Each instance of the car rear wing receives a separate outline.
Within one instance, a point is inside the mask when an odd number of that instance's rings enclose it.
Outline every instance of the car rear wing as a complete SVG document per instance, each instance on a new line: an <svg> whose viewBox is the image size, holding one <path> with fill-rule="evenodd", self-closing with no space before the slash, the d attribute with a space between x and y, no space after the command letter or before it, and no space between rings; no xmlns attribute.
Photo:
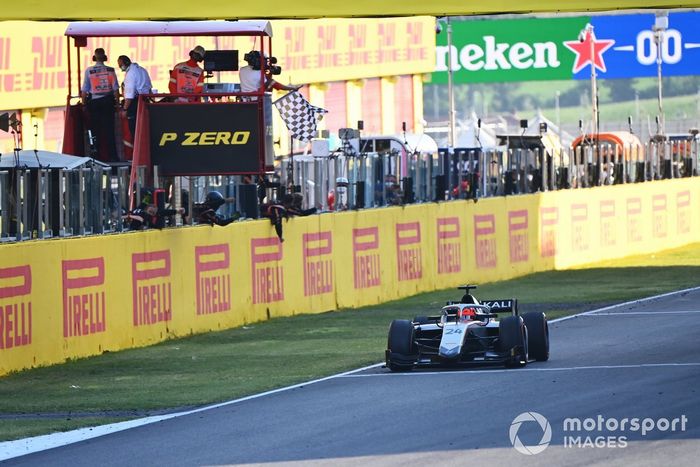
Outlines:
<svg viewBox="0 0 700 467"><path fill-rule="evenodd" d="M481 300L480 303L489 307L492 313L512 313L513 316L518 316L518 306L517 299L493 299L489 300Z"/></svg>

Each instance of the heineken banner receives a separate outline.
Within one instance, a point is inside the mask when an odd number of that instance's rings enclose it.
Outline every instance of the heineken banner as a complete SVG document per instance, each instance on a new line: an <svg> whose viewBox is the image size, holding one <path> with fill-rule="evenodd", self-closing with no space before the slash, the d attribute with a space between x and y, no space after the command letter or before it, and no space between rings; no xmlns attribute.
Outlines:
<svg viewBox="0 0 700 467"><path fill-rule="evenodd" d="M590 79L591 65L595 66L599 78L622 78L651 77L657 75L657 41L661 41L662 76L700 75L700 12L669 13L668 26L657 38L652 29L655 23L655 14L587 16L541 19L536 18L505 20L468 20L452 22L452 67L454 82L461 83L581 79ZM432 75L432 83L446 84L449 53L447 45L447 35L444 31L437 38L436 71Z"/></svg>

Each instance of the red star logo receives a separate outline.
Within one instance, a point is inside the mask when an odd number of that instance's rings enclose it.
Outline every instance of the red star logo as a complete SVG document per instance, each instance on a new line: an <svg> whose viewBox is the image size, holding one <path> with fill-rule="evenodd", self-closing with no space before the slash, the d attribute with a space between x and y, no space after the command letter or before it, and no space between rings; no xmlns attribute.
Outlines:
<svg viewBox="0 0 700 467"><path fill-rule="evenodd" d="M584 40L582 41L567 41L563 44L577 55L573 68L573 73L575 74L582 70L586 65L590 63L602 72L606 72L606 67L602 55L606 50L613 46L615 40L596 40L595 36L590 30L586 30Z"/></svg>

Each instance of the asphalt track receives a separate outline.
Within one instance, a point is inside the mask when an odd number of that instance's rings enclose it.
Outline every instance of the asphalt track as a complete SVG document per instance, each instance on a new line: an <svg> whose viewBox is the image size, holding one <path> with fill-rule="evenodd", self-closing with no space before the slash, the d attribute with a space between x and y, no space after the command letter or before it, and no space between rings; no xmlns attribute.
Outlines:
<svg viewBox="0 0 700 467"><path fill-rule="evenodd" d="M8 460L7 465L100 466L189 466L247 464L330 465L591 465L698 465L700 446L700 289L592 312L551 323L551 359L544 363L532 363L521 369L422 370L396 375L379 366L163 421ZM545 417L551 428L551 444L536 455L521 454L514 448L510 437L512 420L524 412L535 412ZM544 431L535 421L525 421L516 432L518 439L532 450L542 439ZM633 417L655 427L645 435L630 429ZM565 432L564 419L578 417L583 427ZM628 418L625 432L614 426ZM570 436L581 440L570 447Z"/></svg>

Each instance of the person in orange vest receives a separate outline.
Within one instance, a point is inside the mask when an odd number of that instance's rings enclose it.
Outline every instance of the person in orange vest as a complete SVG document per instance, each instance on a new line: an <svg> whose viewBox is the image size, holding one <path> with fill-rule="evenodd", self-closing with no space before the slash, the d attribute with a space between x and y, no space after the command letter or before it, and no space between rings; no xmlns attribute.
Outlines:
<svg viewBox="0 0 700 467"><path fill-rule="evenodd" d="M86 68L81 89L81 96L90 118L89 127L96 139L95 146L102 161L118 162L115 140L115 112L118 102L118 92L119 86L115 69L106 65L107 56L103 48L96 48L92 58L96 65ZM106 155L101 152L104 147L107 151Z"/></svg>
<svg viewBox="0 0 700 467"><path fill-rule="evenodd" d="M204 70L197 64L203 61L205 53L205 49L199 45L189 52L190 59L185 62L177 63L170 73L169 89L170 93L189 94L201 94L203 90L204 78ZM177 101L191 101L196 99L178 98Z"/></svg>

